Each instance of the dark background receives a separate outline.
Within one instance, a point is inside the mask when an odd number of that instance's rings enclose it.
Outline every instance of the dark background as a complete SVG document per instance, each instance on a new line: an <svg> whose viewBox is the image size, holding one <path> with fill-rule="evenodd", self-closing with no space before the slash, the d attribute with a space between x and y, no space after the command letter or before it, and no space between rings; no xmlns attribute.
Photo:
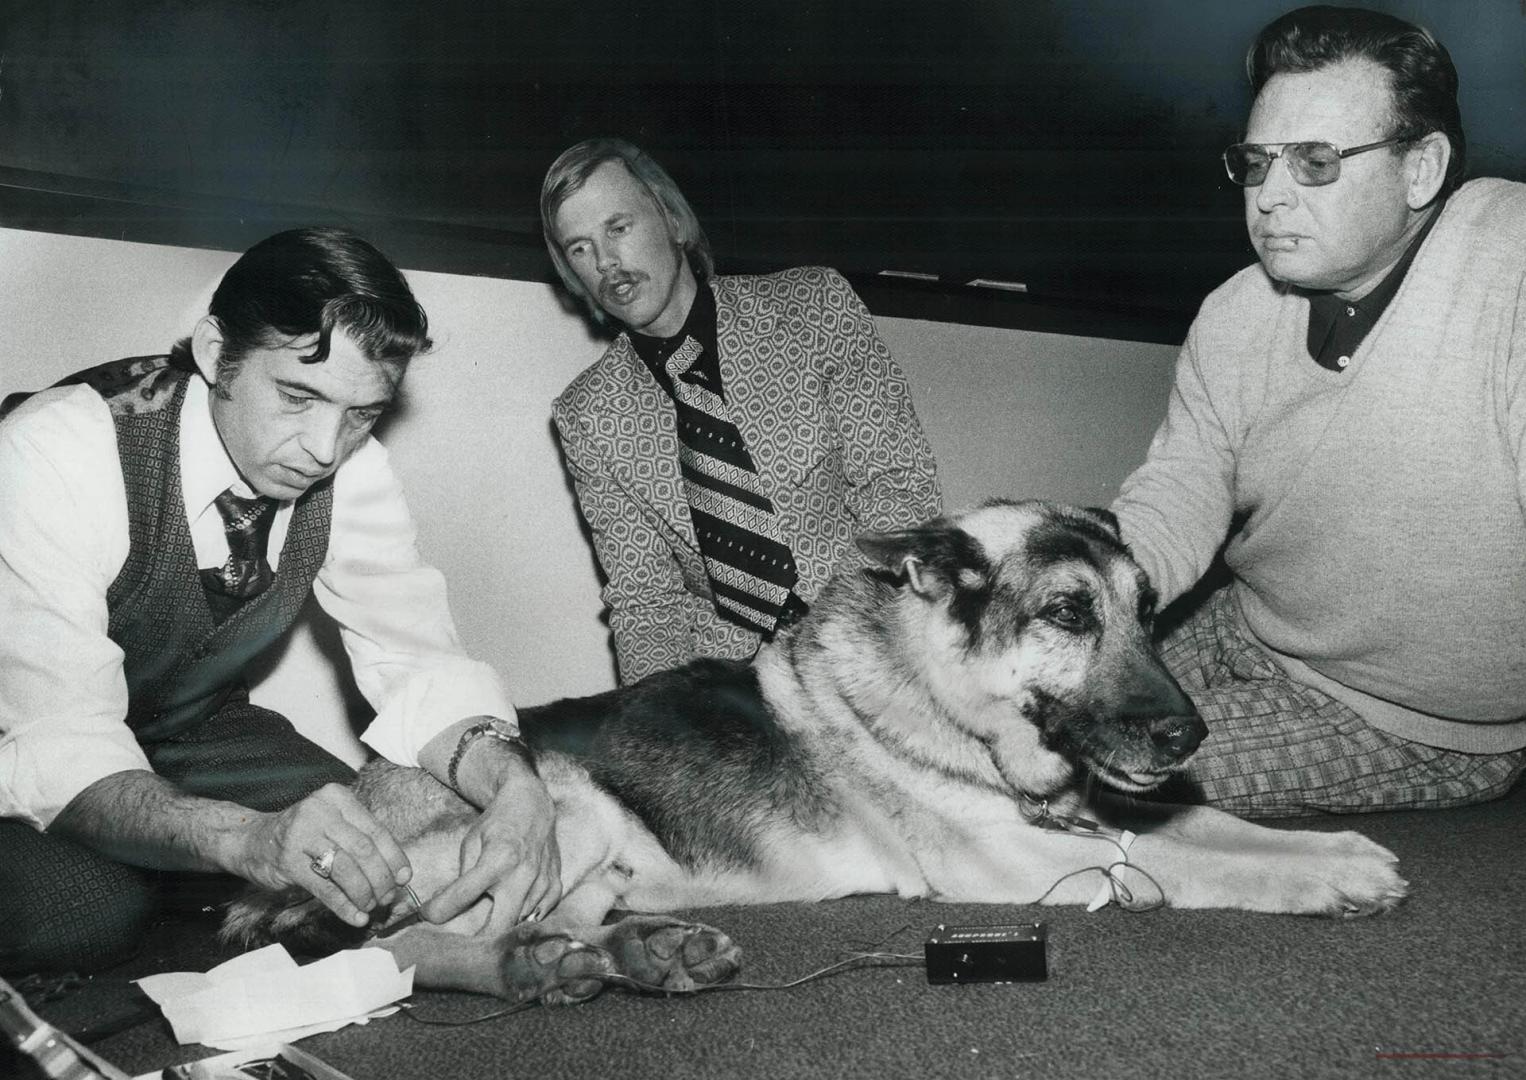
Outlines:
<svg viewBox="0 0 1526 1080"><path fill-rule="evenodd" d="M964 0L912 3L829 0L786 3L527 0L363 3L352 0L139 0L0 0L0 224L209 246L239 247L266 233L268 220L344 220L363 227L410 222L436 238L431 267L539 278L548 274L535 210L541 174L560 149L585 136L617 133L645 145L678 179L708 227L723 270L754 270L812 261L864 276L888 269L934 275L949 285L980 278L1023 283L1032 295L1097 305L1182 312L1252 256L1241 227L1239 193L1223 176L1217 153L1237 137L1249 105L1241 58L1256 29L1289 6L1268 0ZM1377 0L1371 5L1429 25L1451 49L1460 69L1474 175L1526 176L1526 0Z"/></svg>

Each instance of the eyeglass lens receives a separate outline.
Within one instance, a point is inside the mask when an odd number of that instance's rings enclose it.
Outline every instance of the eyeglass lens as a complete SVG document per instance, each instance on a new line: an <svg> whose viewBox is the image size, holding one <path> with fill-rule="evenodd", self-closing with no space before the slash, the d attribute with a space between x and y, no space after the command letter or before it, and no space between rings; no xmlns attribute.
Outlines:
<svg viewBox="0 0 1526 1080"><path fill-rule="evenodd" d="M1306 186L1322 186L1334 182L1340 175L1341 159L1339 151L1327 142L1302 142L1285 145L1280 152L1296 182ZM1255 144L1238 144L1226 150L1224 158L1228 173L1233 182L1242 186L1255 186L1264 182L1274 158L1280 155Z"/></svg>

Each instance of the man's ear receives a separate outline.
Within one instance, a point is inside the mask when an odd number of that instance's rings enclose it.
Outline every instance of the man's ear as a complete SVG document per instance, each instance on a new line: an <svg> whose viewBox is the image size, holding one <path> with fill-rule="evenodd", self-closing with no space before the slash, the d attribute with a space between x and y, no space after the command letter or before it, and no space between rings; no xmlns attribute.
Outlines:
<svg viewBox="0 0 1526 1080"><path fill-rule="evenodd" d="M1410 179L1406 200L1411 210L1419 210L1431 204L1439 193L1445 181L1452 151L1451 142L1443 132L1435 131L1425 136L1407 151Z"/></svg>
<svg viewBox="0 0 1526 1080"><path fill-rule="evenodd" d="M213 316L207 315L199 320L191 336L191 353L198 369L208 385L215 386L217 382L217 369L223 346L223 336L220 325Z"/></svg>
<svg viewBox="0 0 1526 1080"><path fill-rule="evenodd" d="M870 533L859 536L856 542L861 551L883 569L904 577L913 591L926 599L935 600L961 589L975 589L984 584L990 569L990 564L978 542L961 528L945 520L938 520L916 528L884 533Z"/></svg>

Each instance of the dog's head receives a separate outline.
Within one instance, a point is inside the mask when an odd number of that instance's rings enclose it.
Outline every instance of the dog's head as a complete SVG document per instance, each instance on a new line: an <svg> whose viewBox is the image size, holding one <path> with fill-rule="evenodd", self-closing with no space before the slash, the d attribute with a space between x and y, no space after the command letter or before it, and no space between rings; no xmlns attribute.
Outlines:
<svg viewBox="0 0 1526 1080"><path fill-rule="evenodd" d="M1208 731L1192 704L1163 664L1150 640L1156 595L1125 546L1111 513L1036 502L996 502L955 518L938 519L918 528L860 538L859 547L894 578L921 629L926 677L949 718L989 746L1006 780L1024 793L1044 798L1072 782L1077 765L1125 791L1146 791L1160 784L1192 754Z"/></svg>

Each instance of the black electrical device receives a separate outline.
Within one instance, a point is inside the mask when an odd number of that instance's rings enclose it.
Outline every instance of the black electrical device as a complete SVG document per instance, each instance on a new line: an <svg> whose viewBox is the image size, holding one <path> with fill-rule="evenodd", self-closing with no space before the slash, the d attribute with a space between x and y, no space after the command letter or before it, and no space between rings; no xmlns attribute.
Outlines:
<svg viewBox="0 0 1526 1080"><path fill-rule="evenodd" d="M937 926L924 945L926 978L932 984L993 983L1043 980L1047 978L1047 928L1044 922L986 926Z"/></svg>

